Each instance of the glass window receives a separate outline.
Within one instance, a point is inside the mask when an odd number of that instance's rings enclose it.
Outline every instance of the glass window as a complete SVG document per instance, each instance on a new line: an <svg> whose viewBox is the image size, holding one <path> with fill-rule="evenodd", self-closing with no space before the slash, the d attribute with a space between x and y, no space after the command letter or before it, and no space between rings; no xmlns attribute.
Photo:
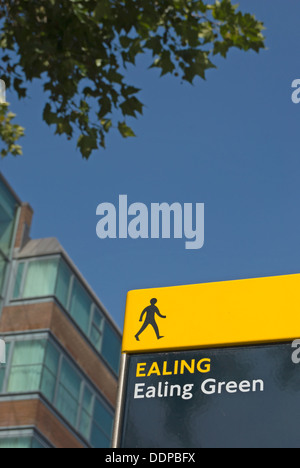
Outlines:
<svg viewBox="0 0 300 468"><path fill-rule="evenodd" d="M8 364L0 364L0 393L4 392L3 391L3 387L5 376L7 365ZM7 362L9 354L10 347L10 343L6 343L6 362Z"/></svg>
<svg viewBox="0 0 300 468"><path fill-rule="evenodd" d="M15 285L13 294L13 298L16 299L20 297L21 292L21 288L23 275L24 267L25 263L21 262L23 263L19 263L17 270Z"/></svg>
<svg viewBox="0 0 300 468"><path fill-rule="evenodd" d="M0 179L0 249L7 255L9 252L11 245L12 238L14 226L14 222L17 205L15 198L13 196L2 181Z"/></svg>
<svg viewBox="0 0 300 468"><path fill-rule="evenodd" d="M80 433L88 440L89 440L92 417L93 405L93 393L86 387L85 386L83 397L81 414L79 428Z"/></svg>
<svg viewBox="0 0 300 468"><path fill-rule="evenodd" d="M90 315L92 303L90 297L85 290L81 285L77 279L75 279L73 288L72 295L70 310L71 315L82 330L83 330L87 335L89 331Z"/></svg>
<svg viewBox="0 0 300 468"><path fill-rule="evenodd" d="M80 393L81 381L80 377L74 369L69 365L64 358L62 365L56 405L57 408L74 427L76 425L78 409Z"/></svg>
<svg viewBox="0 0 300 468"><path fill-rule="evenodd" d="M93 425L92 426L91 443L94 448L110 448L110 442L112 433L113 421L113 417L98 399L96 399L95 405Z"/></svg>
<svg viewBox="0 0 300 468"><path fill-rule="evenodd" d="M31 442L31 448L38 449L43 449L46 447L35 438L33 438Z"/></svg>
<svg viewBox="0 0 300 468"><path fill-rule="evenodd" d="M118 374L119 370L120 359L121 353L121 341L119 337L109 324L106 321L104 332L102 350L102 354L105 359L116 373Z"/></svg>
<svg viewBox="0 0 300 468"><path fill-rule="evenodd" d="M31 448L31 438L29 437L15 437L7 438L8 437L0 439L0 448L9 449L24 449Z"/></svg>
<svg viewBox="0 0 300 468"><path fill-rule="evenodd" d="M0 393L2 392L3 386L5 375L5 370L6 370L3 364L0 364Z"/></svg>
<svg viewBox="0 0 300 468"><path fill-rule="evenodd" d="M110 440L101 430L96 424L93 424L92 434L91 437L91 441L90 441L93 448L110 448Z"/></svg>
<svg viewBox="0 0 300 468"><path fill-rule="evenodd" d="M0 297L2 294L2 292L4 284L7 263L3 256L2 256L0 252Z"/></svg>
<svg viewBox="0 0 300 468"><path fill-rule="evenodd" d="M68 305L68 301L69 291L71 276L71 272L65 262L61 259L59 265L58 275L55 295L63 306L67 309Z"/></svg>
<svg viewBox="0 0 300 468"><path fill-rule="evenodd" d="M7 356L11 355L11 364L10 369L0 368L0 390L17 393L35 391L40 391L56 408L67 421L76 429L96 448L108 448L110 444L113 424L113 414L93 389L89 385L81 374L51 341L38 339L39 340L17 341L7 344ZM5 380L5 374L8 378L7 389L2 387ZM10 345L12 353L8 352ZM12 444L20 442L12 442ZM0 449L2 446L0 441Z"/></svg>
<svg viewBox="0 0 300 468"><path fill-rule="evenodd" d="M12 362L10 372L7 390L9 392L22 392L39 390L46 344L46 340L35 341L31 340L32 341L15 342L13 352Z"/></svg>
<svg viewBox="0 0 300 468"><path fill-rule="evenodd" d="M13 448L18 449L38 448L41 449L46 447L40 443L35 437L25 437L19 436L21 437L6 437L0 438L0 448L13 449Z"/></svg>
<svg viewBox="0 0 300 468"><path fill-rule="evenodd" d="M113 423L113 418L111 414L105 407L101 402L100 400L96 399L94 414L94 418L97 422L98 425L100 425L105 434L110 437L112 435Z"/></svg>
<svg viewBox="0 0 300 468"><path fill-rule="evenodd" d="M94 325L92 325L91 334L91 336L90 337L93 344L99 352L101 350L102 340L102 335Z"/></svg>
<svg viewBox="0 0 300 468"><path fill-rule="evenodd" d="M57 273L58 264L59 258L53 258L55 259L50 259L34 261L29 263L26 278L23 295L24 298L39 297L54 295Z"/></svg>
<svg viewBox="0 0 300 468"><path fill-rule="evenodd" d="M60 354L56 348L48 341L44 365L41 386L41 392L52 402L54 398L55 394L55 390L57 377Z"/></svg>
<svg viewBox="0 0 300 468"><path fill-rule="evenodd" d="M99 352L101 351L102 345L102 334L104 322L103 317L99 310L95 308L94 310L93 317L92 325L91 329L90 338L92 342Z"/></svg>
<svg viewBox="0 0 300 468"><path fill-rule="evenodd" d="M121 341L120 337L109 323L105 319L101 311L95 304L87 291L76 277L63 259L58 257L49 258L39 260L27 261L19 263L16 273L16 279L13 294L13 299L32 299L44 297L55 296L68 313L72 316L74 320L82 331L110 366L115 373L118 375L121 351ZM0 257L0 288L1 286L1 255Z"/></svg>

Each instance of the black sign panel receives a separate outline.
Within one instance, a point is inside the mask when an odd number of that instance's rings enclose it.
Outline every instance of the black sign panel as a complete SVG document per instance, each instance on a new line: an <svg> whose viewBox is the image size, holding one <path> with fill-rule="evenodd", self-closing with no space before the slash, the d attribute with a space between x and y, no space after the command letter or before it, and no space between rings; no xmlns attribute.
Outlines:
<svg viewBox="0 0 300 468"><path fill-rule="evenodd" d="M179 448L300 447L300 364L296 364L291 360L295 350L289 343L269 345L138 355L129 356L126 391L122 425L121 448Z"/></svg>

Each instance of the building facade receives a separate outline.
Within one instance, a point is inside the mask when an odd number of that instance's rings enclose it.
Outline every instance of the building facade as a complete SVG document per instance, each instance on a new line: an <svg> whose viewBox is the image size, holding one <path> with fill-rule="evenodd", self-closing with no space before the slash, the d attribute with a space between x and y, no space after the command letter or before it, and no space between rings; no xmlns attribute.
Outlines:
<svg viewBox="0 0 300 468"><path fill-rule="evenodd" d="M29 236L33 212L30 206L21 202L1 174L0 176L0 337L6 341L6 364L0 366L0 448L104 448L110 446L115 408L121 344L121 332L56 238L32 240Z"/></svg>

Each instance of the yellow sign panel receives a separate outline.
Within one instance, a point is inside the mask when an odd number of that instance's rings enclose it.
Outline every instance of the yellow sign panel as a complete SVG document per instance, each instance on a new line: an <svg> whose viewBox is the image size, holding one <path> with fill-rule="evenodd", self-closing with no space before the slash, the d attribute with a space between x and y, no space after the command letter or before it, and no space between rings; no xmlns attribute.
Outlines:
<svg viewBox="0 0 300 468"><path fill-rule="evenodd" d="M284 341L288 341L300 337L300 274L293 275L232 281L166 288L133 291L128 293L125 319L123 343L123 353L138 353L154 351L165 351L187 349L196 349L202 347L212 347Z"/></svg>

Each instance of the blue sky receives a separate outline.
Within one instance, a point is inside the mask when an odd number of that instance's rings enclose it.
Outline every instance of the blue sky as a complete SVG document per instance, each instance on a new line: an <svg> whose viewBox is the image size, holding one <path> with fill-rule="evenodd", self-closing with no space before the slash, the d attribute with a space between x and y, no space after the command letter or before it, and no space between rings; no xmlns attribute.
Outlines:
<svg viewBox="0 0 300 468"><path fill-rule="evenodd" d="M300 76L299 33L300 4L294 0L243 0L239 4L243 10L249 10L265 23L268 49L258 54L232 51L226 60L218 59L218 69L210 71L206 83L198 79L193 87L168 76L160 79L156 70L147 70L147 61L141 57L137 67L127 71L133 84L143 89L139 97L145 105L144 116L133 122L137 139L124 140L115 132L108 139L108 149L94 154L88 162L83 161L74 143L55 135L41 120L44 97L39 84L31 86L31 99L20 103L11 95L7 96L18 116L18 122L26 127L26 136L22 141L24 154L22 158L0 160L0 169L22 199L31 203L35 212L32 237L57 237L118 324L122 328L127 290L296 273L300 273L300 156L299 151L300 107L291 102L291 82ZM205 203L205 246L199 251L186 251L182 240L99 240L96 235L96 206L103 202L117 203L119 194L128 194L129 203L142 202L148 205L155 202Z"/></svg>

